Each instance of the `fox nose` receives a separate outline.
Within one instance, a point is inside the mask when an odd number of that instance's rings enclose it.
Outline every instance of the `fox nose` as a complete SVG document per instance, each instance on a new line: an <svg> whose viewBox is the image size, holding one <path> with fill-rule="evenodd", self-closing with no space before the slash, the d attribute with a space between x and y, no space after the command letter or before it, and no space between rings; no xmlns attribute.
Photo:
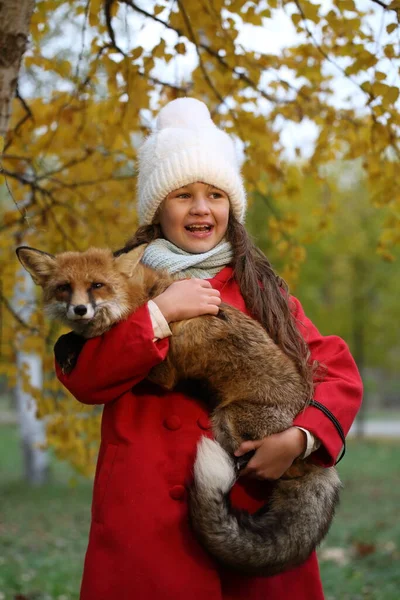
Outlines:
<svg viewBox="0 0 400 600"><path fill-rule="evenodd" d="M79 305L74 308L75 315L76 314L82 316L86 314L87 312L87 307L84 305Z"/></svg>

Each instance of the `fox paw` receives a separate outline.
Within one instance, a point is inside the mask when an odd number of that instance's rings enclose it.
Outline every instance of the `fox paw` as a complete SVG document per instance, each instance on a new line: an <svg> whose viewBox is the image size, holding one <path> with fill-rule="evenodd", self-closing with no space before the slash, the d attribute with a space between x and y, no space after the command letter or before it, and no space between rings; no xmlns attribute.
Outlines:
<svg viewBox="0 0 400 600"><path fill-rule="evenodd" d="M71 372L76 364L80 353L86 341L86 339L73 332L61 336L57 341L54 347L55 358L61 369L64 374L67 374Z"/></svg>

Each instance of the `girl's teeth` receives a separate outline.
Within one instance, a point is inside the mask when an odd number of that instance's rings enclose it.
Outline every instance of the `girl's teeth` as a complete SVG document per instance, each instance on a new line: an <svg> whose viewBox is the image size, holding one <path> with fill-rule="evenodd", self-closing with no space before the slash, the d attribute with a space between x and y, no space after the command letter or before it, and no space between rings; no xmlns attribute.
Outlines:
<svg viewBox="0 0 400 600"><path fill-rule="evenodd" d="M211 227L209 226L190 226L186 228L190 230L191 231L207 231L211 229Z"/></svg>

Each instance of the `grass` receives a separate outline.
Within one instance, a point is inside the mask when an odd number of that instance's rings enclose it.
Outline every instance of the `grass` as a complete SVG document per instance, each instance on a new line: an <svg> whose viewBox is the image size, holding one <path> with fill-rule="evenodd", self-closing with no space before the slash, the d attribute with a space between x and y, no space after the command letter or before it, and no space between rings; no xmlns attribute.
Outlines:
<svg viewBox="0 0 400 600"><path fill-rule="evenodd" d="M0 470L2 483L0 501L0 513L2 517L0 539L0 600L74 600L78 598L83 561L87 540L90 517L91 482L75 476L66 464L53 460L51 481L43 487L33 488L22 482L22 466L19 451L16 427L2 426L0 430Z"/></svg>
<svg viewBox="0 0 400 600"><path fill-rule="evenodd" d="M0 525L0 600L77 600L84 554L86 547L90 515L91 482L75 476L68 466L54 460L52 466L52 481L44 487L34 489L22 482L21 462L16 429L8 424L0 427L1 520ZM340 507L331 530L320 550L321 571L327 600L398 600L400 587L400 521L398 517L398 508L400 504L400 485L398 481L398 466L400 462L400 441L377 441L359 442L350 439L346 457L338 467L345 487Z"/></svg>
<svg viewBox="0 0 400 600"><path fill-rule="evenodd" d="M398 600L400 596L400 523L399 519L400 489L398 470L400 462L400 440L388 440L360 442L350 440L348 444L348 453L342 463L338 465L344 488L342 493L341 504L331 530L320 551L321 573L327 600ZM329 554L336 556L335 560L323 560Z"/></svg>

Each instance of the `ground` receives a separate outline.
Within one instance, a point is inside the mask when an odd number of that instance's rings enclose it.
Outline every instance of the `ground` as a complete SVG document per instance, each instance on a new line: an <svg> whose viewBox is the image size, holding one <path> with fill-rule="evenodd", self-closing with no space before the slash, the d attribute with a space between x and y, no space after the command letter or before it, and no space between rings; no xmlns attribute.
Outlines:
<svg viewBox="0 0 400 600"><path fill-rule="evenodd" d="M0 470L2 482L0 536L0 600L77 600L79 585L88 532L90 513L91 482L76 476L67 465L54 461L52 465L52 481L42 488L32 489L21 481L21 463L16 426L4 423L0 428ZM327 600L398 600L400 587L400 522L398 516L400 501L400 486L398 472L400 461L400 440L362 441L350 440L345 458L338 466L344 485L341 504L330 533L319 551L323 581Z"/></svg>

